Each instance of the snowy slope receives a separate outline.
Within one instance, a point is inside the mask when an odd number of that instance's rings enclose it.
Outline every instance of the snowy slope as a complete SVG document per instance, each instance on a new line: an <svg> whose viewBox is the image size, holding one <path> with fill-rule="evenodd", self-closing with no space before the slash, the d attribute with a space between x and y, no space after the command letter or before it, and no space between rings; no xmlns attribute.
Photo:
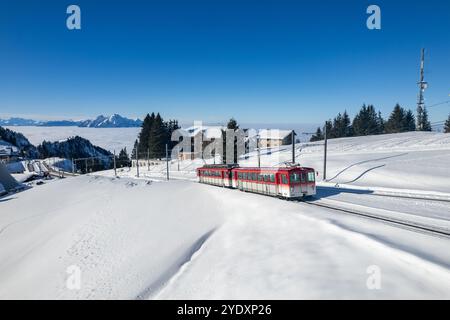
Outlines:
<svg viewBox="0 0 450 320"><path fill-rule="evenodd" d="M450 298L450 256L448 252L449 240L416 233L373 222L332 215L325 210L296 203L178 180L167 182L107 178L95 176L81 176L48 183L5 199L0 205L0 298L60 298L64 299L121 298L254 298ZM366 285L368 266L377 265L382 270L382 290L369 290ZM81 290L69 290L66 285L68 277L67 268L74 265L81 269Z"/></svg>
<svg viewBox="0 0 450 320"><path fill-rule="evenodd" d="M427 298L450 299L450 240L368 219L348 215L323 208L195 183L195 168L203 164L203 160L170 162L171 181L166 182L165 164L140 167L140 179L135 179L136 169L120 169L118 178L113 178L113 171L50 182L0 200L0 298L89 298L224 299L385 298ZM450 228L450 203L436 200L450 197L450 174L447 162L450 151L450 135L431 133L410 133L404 134L330 140L329 182L321 184L318 190L318 201L444 228ZM298 159L302 164L311 165L321 172L322 146L308 144L296 146L302 149ZM290 158L290 147L283 147L279 150L262 150L263 165L275 165ZM67 289L67 267L77 265L83 273L81 290ZM371 265L381 270L381 290L370 290L366 285ZM241 165L254 165L257 156L251 154ZM406 198L394 198L383 195L398 194Z"/></svg>
<svg viewBox="0 0 450 320"><path fill-rule="evenodd" d="M203 238L221 222L221 214L210 214L209 209L215 204L200 197L192 198L192 188L198 186L186 183L173 190L169 184L164 184L116 180L84 176L47 183L6 199L0 203L0 298L135 298L148 291L156 290L189 256ZM72 291L66 288L67 267L77 264L82 272L82 289Z"/></svg>
<svg viewBox="0 0 450 320"><path fill-rule="evenodd" d="M407 133L360 137L333 139L328 141L327 182L328 186L356 187L373 189L392 188L406 192L442 192L450 195L450 134L430 132L411 132ZM315 168L319 175L317 179L321 183L323 179L323 141L313 143L296 144L296 161L302 165ZM265 149L261 150L261 166L277 166L292 159L292 146L283 146L279 148ZM170 165L171 175L175 178L195 180L195 169L205 162L200 159L193 161L188 160L179 162L174 159ZM145 165L140 168L144 176L165 176L165 164L151 167L151 171L147 174ZM257 152L253 152L241 158L239 162L240 166L258 166ZM211 158L207 163L214 163ZM131 175L136 172L132 170Z"/></svg>

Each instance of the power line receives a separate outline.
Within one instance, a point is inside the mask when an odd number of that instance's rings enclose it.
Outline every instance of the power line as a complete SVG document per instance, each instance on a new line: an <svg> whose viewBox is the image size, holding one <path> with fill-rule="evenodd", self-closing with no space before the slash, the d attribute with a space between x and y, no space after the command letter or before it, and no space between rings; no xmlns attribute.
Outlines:
<svg viewBox="0 0 450 320"><path fill-rule="evenodd" d="M448 100L443 102L437 103L426 107L429 108L435 107L437 106L446 104L450 103L450 100Z"/></svg>

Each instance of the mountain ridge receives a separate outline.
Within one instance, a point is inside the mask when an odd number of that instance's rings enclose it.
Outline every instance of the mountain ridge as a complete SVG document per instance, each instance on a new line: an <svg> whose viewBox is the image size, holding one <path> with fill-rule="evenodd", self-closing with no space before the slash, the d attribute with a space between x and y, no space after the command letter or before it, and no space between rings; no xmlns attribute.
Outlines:
<svg viewBox="0 0 450 320"><path fill-rule="evenodd" d="M94 119L83 120L79 121L71 120L61 120L39 121L35 120L16 117L12 117L8 119L0 119L0 126L36 126L45 127L68 126L72 126L94 128L115 128L138 127L142 126L142 120L138 119L133 120L122 116L118 114L114 114L110 116L99 115Z"/></svg>

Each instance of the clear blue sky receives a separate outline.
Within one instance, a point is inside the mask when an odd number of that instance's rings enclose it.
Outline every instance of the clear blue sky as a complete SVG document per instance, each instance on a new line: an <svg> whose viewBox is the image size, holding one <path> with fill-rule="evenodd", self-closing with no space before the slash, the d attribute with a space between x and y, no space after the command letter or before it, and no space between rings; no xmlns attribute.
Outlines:
<svg viewBox="0 0 450 320"><path fill-rule="evenodd" d="M44 118L77 118L116 113L140 117L147 112L160 111L164 117L185 120L222 121L232 116L245 123L318 123L346 109L353 115L363 103L372 103L387 116L397 102L415 110L420 48L427 48L426 79L431 84L426 96L428 105L450 99L450 2L445 0L409 1L404 0L374 1L347 0L335 1L194 0L102 1L85 0L65 1L40 1L2 0L0 6L0 116L14 115ZM82 30L70 32L66 27L66 7L71 4L80 5L82 14ZM366 7L371 4L380 5L382 13L382 31L371 31L366 28ZM445 119L450 111L450 104L430 109L432 121Z"/></svg>

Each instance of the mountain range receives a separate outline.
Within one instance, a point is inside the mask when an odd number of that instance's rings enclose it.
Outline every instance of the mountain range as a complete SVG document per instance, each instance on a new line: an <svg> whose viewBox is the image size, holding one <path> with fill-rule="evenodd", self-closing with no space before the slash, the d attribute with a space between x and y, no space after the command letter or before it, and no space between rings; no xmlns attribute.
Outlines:
<svg viewBox="0 0 450 320"><path fill-rule="evenodd" d="M41 126L45 127L66 126L72 126L94 128L114 128L135 127L139 127L142 125L142 121L139 119L135 120L120 116L118 113L113 115L109 116L100 115L94 119L77 121L71 120L38 121L29 119L17 118L16 117L8 119L0 119L0 126Z"/></svg>

